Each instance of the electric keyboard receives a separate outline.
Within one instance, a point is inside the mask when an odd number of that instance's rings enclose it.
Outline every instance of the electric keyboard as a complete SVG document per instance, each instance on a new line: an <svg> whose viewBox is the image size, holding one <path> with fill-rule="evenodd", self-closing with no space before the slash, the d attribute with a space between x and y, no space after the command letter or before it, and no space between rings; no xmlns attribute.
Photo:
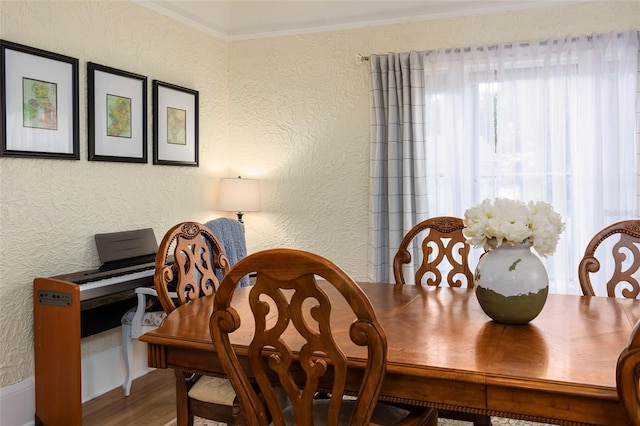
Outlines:
<svg viewBox="0 0 640 426"><path fill-rule="evenodd" d="M52 292L53 284L48 285L46 280L66 282L70 286L77 287L79 298L81 337L85 337L120 326L122 315L137 304L135 287L153 287L153 277L155 270L155 257L158 247L152 228L95 235L96 248L102 265L99 269L76 272L53 277L40 282L43 288L35 295L39 304L63 304L76 289L69 287L69 291L61 291Z"/></svg>
<svg viewBox="0 0 640 426"><path fill-rule="evenodd" d="M36 424L82 425L81 377L82 363L81 342L82 338L120 327L122 315L137 305L136 287L153 285L154 263L158 247L152 228L138 230L94 235L99 259L102 265L99 269L78 272L47 278L35 278L33 287L34 323L34 352L36 403Z"/></svg>

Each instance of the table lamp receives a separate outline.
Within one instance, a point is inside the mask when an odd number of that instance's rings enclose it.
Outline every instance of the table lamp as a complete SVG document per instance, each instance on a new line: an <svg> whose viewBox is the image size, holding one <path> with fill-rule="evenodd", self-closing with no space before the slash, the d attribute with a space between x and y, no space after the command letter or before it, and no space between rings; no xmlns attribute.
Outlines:
<svg viewBox="0 0 640 426"><path fill-rule="evenodd" d="M255 179L244 179L239 176L236 178L224 178L220 180L218 196L218 209L222 211L237 211L238 221L243 223L242 217L244 212L251 212L260 211L260 200L259 181Z"/></svg>

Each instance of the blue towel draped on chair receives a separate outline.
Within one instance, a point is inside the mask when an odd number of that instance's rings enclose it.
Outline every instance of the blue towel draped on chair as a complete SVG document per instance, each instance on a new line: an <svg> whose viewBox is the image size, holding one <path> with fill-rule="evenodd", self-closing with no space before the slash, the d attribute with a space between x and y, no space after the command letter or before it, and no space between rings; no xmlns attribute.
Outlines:
<svg viewBox="0 0 640 426"><path fill-rule="evenodd" d="M204 224L218 239L222 244L232 267L247 254L244 225L238 221L234 219L222 217L210 221ZM238 285L241 287L250 286L249 277L245 275ZM218 279L222 280L222 273L218 269L216 272Z"/></svg>

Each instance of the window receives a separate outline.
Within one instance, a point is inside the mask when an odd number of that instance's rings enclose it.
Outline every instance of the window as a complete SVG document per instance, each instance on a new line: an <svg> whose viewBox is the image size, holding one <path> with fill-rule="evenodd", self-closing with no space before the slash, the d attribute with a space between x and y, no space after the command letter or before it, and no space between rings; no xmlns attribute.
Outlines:
<svg viewBox="0 0 640 426"><path fill-rule="evenodd" d="M454 215L462 216L467 208L486 198L498 197L549 202L563 216L566 228L555 254L546 260L552 292L580 294L577 265L590 238L603 227L619 220L637 217L637 152L636 105L640 105L636 83L638 79L638 32L631 32L532 43L424 52L424 107L427 201L426 216Z"/></svg>

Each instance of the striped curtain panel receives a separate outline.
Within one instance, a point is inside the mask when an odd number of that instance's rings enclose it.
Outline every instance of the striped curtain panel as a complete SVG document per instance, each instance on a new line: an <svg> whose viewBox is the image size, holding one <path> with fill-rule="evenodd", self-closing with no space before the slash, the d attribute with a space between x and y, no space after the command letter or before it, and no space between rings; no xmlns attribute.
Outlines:
<svg viewBox="0 0 640 426"><path fill-rule="evenodd" d="M414 224L427 218L427 203L424 119L424 92L422 58L418 52L404 53L390 53L386 56L370 55L372 87L370 94L371 105L370 190L368 274L370 280L390 283L393 276L392 261L401 240ZM414 272L407 270L408 277Z"/></svg>

